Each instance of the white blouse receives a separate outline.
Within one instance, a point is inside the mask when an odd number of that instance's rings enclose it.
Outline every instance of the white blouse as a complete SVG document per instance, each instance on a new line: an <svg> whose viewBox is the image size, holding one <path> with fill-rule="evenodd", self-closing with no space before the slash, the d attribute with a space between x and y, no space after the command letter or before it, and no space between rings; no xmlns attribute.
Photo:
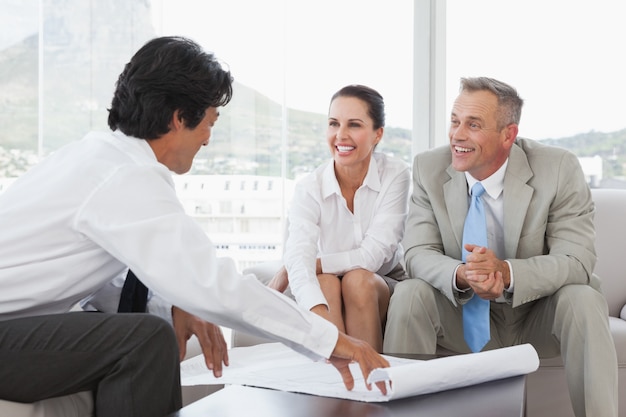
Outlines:
<svg viewBox="0 0 626 417"><path fill-rule="evenodd" d="M289 212L289 225L284 257L291 290L299 304L308 309L320 304L328 305L319 285L316 273L316 259L320 258L323 272L341 275L350 270L361 268L383 275L388 273L404 258L401 244L408 212L408 196L410 185L410 169L407 163L380 153L374 153L363 183L356 193L354 199L354 214L349 210L340 190L334 171L333 159L323 164L297 184Z"/></svg>

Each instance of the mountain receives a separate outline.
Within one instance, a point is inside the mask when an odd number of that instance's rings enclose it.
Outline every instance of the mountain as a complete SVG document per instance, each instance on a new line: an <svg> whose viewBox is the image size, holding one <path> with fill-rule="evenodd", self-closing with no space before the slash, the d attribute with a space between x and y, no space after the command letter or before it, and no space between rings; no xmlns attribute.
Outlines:
<svg viewBox="0 0 626 417"><path fill-rule="evenodd" d="M550 145L559 146L570 150L580 157L588 157L601 156L603 163L603 177L609 179L610 182L612 178L623 178L626 174L626 129L618 131L605 133L593 131L559 139L547 139L540 141ZM620 183L618 188L626 187Z"/></svg>
<svg viewBox="0 0 626 417"><path fill-rule="evenodd" d="M9 150L19 150L19 156L13 158L8 154L0 157L0 174L13 175L24 170L33 153L47 154L68 143L79 139L89 130L107 130L107 111L118 74L134 51L154 35L149 16L149 2L138 8L137 3L120 0L93 3L87 2L68 7L68 0L46 0L47 13L44 24L46 34L41 63L43 71L43 104L39 109L39 56L38 33L32 33L0 50L0 123L0 147ZM283 144L283 110L280 104L244 85L235 81L233 101L221 111L221 117L213 131L211 145L199 152L192 173L282 175L283 149L287 150L286 175L291 178L311 170L329 157L325 137L326 115L287 109L288 129L286 143ZM380 150L403 156L408 163L410 156L410 131L389 128ZM105 22L132 14L132 24L122 30L108 30ZM84 27L90 3L99 9L90 13L91 24L104 30L92 31ZM40 129L43 133L41 150L39 143Z"/></svg>
<svg viewBox="0 0 626 417"><path fill-rule="evenodd" d="M18 40L4 36L0 42L14 41L0 52L0 125L4 127L0 132L0 146L37 151L40 126L43 133L43 152L47 153L66 143L80 138L87 130L106 128L106 107L110 101L117 76L134 50L155 35L150 18L150 4L149 0L128 2L124 0L110 0L106 2L80 2L68 0L45 0L40 3L45 12L42 24L45 42L40 60L37 28L29 33L21 31L24 37ZM4 0L2 22L15 24L24 16L37 15L39 2L26 3L19 0ZM41 85L43 100L39 108L39 93ZM92 27L102 28L95 32ZM39 79L40 68L43 76ZM112 21L120 23L113 26Z"/></svg>

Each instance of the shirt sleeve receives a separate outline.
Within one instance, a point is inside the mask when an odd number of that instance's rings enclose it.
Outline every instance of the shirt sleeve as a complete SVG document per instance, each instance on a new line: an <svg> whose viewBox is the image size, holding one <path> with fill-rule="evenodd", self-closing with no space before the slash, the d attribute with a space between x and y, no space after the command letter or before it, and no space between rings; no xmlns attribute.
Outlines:
<svg viewBox="0 0 626 417"><path fill-rule="evenodd" d="M323 304L329 306L320 287L316 272L316 264L318 252L317 244L320 234L319 219L321 214L321 210L315 199L310 193L316 190L314 181L312 177L300 183L296 187L289 212L289 227L284 256L285 266L287 270L290 288L298 304L308 310L317 305Z"/></svg>
<svg viewBox="0 0 626 417"><path fill-rule="evenodd" d="M329 358L338 338L338 331L333 324L310 312L302 309L285 296L264 286L253 275L243 276L236 270L234 262L228 258L218 258L213 244L193 219L186 215L176 195L169 171L164 168L160 171L153 167L127 166L119 169L97 188L77 212L74 227L84 235L130 268L144 284L170 304L213 323L279 341L312 358Z"/></svg>

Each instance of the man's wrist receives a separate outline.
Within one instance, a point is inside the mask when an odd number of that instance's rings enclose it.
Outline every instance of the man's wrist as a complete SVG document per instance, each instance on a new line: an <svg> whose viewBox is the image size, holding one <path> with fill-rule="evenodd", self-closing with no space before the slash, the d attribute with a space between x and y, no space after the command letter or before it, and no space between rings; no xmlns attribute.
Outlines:
<svg viewBox="0 0 626 417"><path fill-rule="evenodd" d="M461 263L455 268L453 282L453 289L458 292L464 293L470 290L471 288L465 280L465 264ZM459 287L459 282L463 282L468 286L464 288Z"/></svg>
<svg viewBox="0 0 626 417"><path fill-rule="evenodd" d="M510 274L508 264L506 261L502 261L502 274L503 284L505 289L508 289L510 285Z"/></svg>

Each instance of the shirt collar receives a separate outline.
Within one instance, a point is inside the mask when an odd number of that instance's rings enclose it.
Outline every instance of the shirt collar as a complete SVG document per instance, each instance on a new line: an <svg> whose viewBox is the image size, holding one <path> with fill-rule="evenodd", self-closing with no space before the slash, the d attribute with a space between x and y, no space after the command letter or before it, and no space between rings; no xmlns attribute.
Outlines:
<svg viewBox="0 0 626 417"><path fill-rule="evenodd" d="M503 191L504 185L504 178L506 170L508 163L508 158L503 164L497 171L487 178L481 181L480 181L484 188L487 193L492 199L496 200L500 196ZM465 175L467 180L468 186L468 193L472 193L470 191L475 183L479 181L475 179L472 175L465 171Z"/></svg>
<svg viewBox="0 0 626 417"><path fill-rule="evenodd" d="M140 150L142 156L147 158L152 161L158 162L155 154L151 146L149 145L148 140L137 138L133 136L129 136L118 130L112 132L112 135L119 139L115 143L119 145L123 144L126 146L132 147ZM133 157L135 158L139 156L139 153L133 153Z"/></svg>
<svg viewBox="0 0 626 417"><path fill-rule="evenodd" d="M334 162L332 159L326 166L323 173L322 182L322 193L323 199L334 193L340 195L342 194L334 171ZM373 153L372 155L368 169L368 171L361 186L361 187L366 186L375 191L380 191L381 185L378 169L378 164Z"/></svg>

